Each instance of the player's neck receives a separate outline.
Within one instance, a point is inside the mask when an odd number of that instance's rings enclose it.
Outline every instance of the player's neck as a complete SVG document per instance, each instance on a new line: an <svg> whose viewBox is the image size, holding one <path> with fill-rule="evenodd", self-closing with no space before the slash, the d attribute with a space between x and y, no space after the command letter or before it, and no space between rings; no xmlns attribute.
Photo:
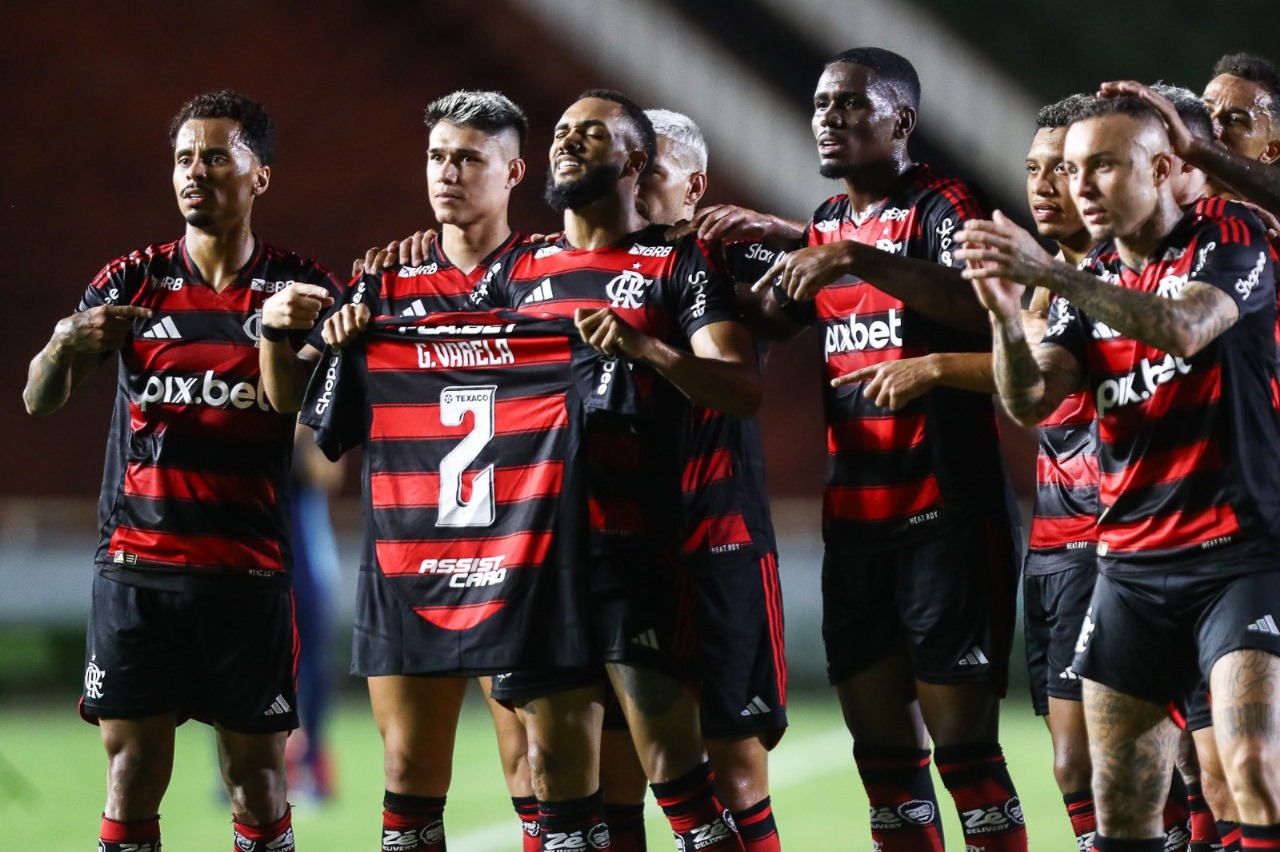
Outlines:
<svg viewBox="0 0 1280 852"><path fill-rule="evenodd" d="M505 216L482 220L462 226L447 224L443 225L441 231L441 249L446 258L456 267L464 273L469 273L506 241L512 233Z"/></svg>
<svg viewBox="0 0 1280 852"><path fill-rule="evenodd" d="M645 227L648 223L636 210L634 200L634 187L620 187L620 191L578 209L565 211L564 222L565 239L575 248L593 250L607 247L617 242L624 236Z"/></svg>
<svg viewBox="0 0 1280 852"><path fill-rule="evenodd" d="M1057 241L1060 257L1066 263L1072 266L1077 266L1088 253L1093 244L1093 241L1087 230L1082 228L1078 232L1063 240Z"/></svg>
<svg viewBox="0 0 1280 852"><path fill-rule="evenodd" d="M1184 214L1183 210L1179 208L1171 196L1161 196L1154 213L1132 233L1124 236L1117 236L1115 240L1119 256L1126 267L1141 272L1153 257L1161 244Z"/></svg>
<svg viewBox="0 0 1280 852"><path fill-rule="evenodd" d="M863 213L882 201L896 185L903 174L914 165L904 151L900 156L858 167L846 174L843 180L852 210L856 213Z"/></svg>
<svg viewBox="0 0 1280 852"><path fill-rule="evenodd" d="M189 225L186 230L185 245L187 254L197 269L203 281L219 293L233 282L240 271L250 260L255 246L249 219L245 218L234 227L224 232L208 231Z"/></svg>

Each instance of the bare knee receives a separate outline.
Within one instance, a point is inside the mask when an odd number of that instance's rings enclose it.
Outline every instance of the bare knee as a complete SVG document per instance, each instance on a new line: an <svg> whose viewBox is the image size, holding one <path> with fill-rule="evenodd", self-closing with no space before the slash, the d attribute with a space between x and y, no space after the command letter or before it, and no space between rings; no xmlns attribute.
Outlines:
<svg viewBox="0 0 1280 852"><path fill-rule="evenodd" d="M732 812L743 812L769 796L768 775L768 752L759 736L707 739L706 744L714 775L714 788L719 801Z"/></svg>
<svg viewBox="0 0 1280 852"><path fill-rule="evenodd" d="M264 825L279 820L287 806L287 786L284 759L284 751L287 737L285 733L256 735L236 734L218 729L220 767L225 788L235 817L238 821L253 825Z"/></svg>
<svg viewBox="0 0 1280 852"><path fill-rule="evenodd" d="M1230 758L1224 757L1224 767L1228 779L1231 796L1237 807L1241 823L1269 825L1280 821L1280 747L1271 742L1254 739L1232 750Z"/></svg>
<svg viewBox="0 0 1280 852"><path fill-rule="evenodd" d="M145 720L101 720L102 741L108 758L106 816L123 821L146 819L156 815L172 774L175 719L169 718L156 718Z"/></svg>
<svg viewBox="0 0 1280 852"><path fill-rule="evenodd" d="M1087 742L1055 744L1054 763L1054 775L1060 791L1066 794L1088 789L1092 782L1092 764L1089 756Z"/></svg>

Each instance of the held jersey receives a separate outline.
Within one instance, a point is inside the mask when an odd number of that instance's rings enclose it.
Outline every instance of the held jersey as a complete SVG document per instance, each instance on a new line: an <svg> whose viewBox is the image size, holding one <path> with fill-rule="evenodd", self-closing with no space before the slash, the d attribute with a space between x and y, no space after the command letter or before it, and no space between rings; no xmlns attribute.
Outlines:
<svg viewBox="0 0 1280 852"><path fill-rule="evenodd" d="M430 241L424 263L420 266L393 266L384 271L370 292L369 305L373 316L423 317L431 313L470 310L469 297L475 286L496 259L522 241L521 235L514 232L469 273L463 272L445 256L438 236Z"/></svg>
<svg viewBox="0 0 1280 852"><path fill-rule="evenodd" d="M535 662L550 665L586 665L582 565L587 526L580 433L587 416L629 418L635 407L627 372L580 341L572 322L533 318L512 312L470 313L375 321L362 346L327 352L309 387L300 421L316 429L317 444L332 458L363 443L366 558L380 570L397 596L432 628L426 634L438 672L462 674L507 671Z"/></svg>
<svg viewBox="0 0 1280 852"><path fill-rule="evenodd" d="M736 319L732 283L702 245L691 238L671 243L665 242L663 226L649 226L604 249L577 250L562 236L547 242L521 245L495 263L472 295L474 303L481 308L505 307L532 314L572 318L576 309L610 308L640 332L686 350L694 332L711 323ZM679 428L671 428L689 416L687 401L674 387L646 367L636 365L633 372L644 412L638 428L626 432L595 427L587 434L593 474L590 489L593 527L604 541L630 548L646 532L649 542L675 548L679 518Z"/></svg>
<svg viewBox="0 0 1280 852"><path fill-rule="evenodd" d="M821 324L824 332L824 404L827 426L828 465L824 509L824 536L828 542L871 542L888 546L969 518L981 510L1004 512L1006 479L1000 454L994 408L990 396L938 386L894 412L864 397L865 382L831 388L830 380L866 366L941 352L983 351L988 345L979 338L938 324L857 276L846 276L823 288L813 302L791 302L787 310L796 321ZM899 256L923 259L958 268L963 264L954 257L954 235L967 221L986 216L986 208L971 188L957 180L941 177L923 164L909 168L886 198L861 219L855 218L847 196L836 196L819 207L805 231L805 245L814 246L853 240Z"/></svg>
<svg viewBox="0 0 1280 852"><path fill-rule="evenodd" d="M289 558L285 501L292 449L293 417L272 410L260 384L259 353L263 301L295 281L325 286L336 295L339 287L330 274L314 263L256 240L251 260L219 294L204 282L183 241L154 245L109 263L87 288L78 311L106 304L129 304L152 309L152 318L135 320L131 335L119 352L118 384L99 505L101 537L95 561L101 572L120 582L166 588L221 589L230 577L248 578L264 586L288 582ZM314 330L292 335L294 347L319 340L319 322Z"/></svg>
<svg viewBox="0 0 1280 852"><path fill-rule="evenodd" d="M1186 212L1140 272L1124 267L1111 243L1094 248L1083 267L1116 285L1172 299L1191 281L1210 285L1232 299L1239 311L1238 321L1192 357L1182 358L1135 340L1059 298L1052 305L1044 345L1064 346L1080 363L1099 418L1099 555L1102 567L1124 571L1144 562L1198 554L1230 545L1260 542L1272 548L1280 541L1280 489L1273 474L1280 462L1280 418L1271 402L1277 298L1271 257L1257 219L1240 205L1224 201L1217 216L1198 206Z"/></svg>
<svg viewBox="0 0 1280 852"><path fill-rule="evenodd" d="M1084 391L1069 395L1050 416L1039 424L1039 447L1036 463L1036 492L1028 550L1041 556L1062 555L1064 565L1076 564L1070 555L1081 549L1095 547L1097 540L1096 520L1098 501L1097 425L1092 396ZM1050 573L1057 566L1051 558L1038 560L1027 573Z"/></svg>

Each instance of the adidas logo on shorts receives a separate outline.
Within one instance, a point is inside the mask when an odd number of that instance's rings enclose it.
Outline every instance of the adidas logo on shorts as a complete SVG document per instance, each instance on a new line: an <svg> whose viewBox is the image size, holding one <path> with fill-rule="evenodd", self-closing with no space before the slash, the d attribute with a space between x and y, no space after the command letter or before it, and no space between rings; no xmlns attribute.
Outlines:
<svg viewBox="0 0 1280 852"><path fill-rule="evenodd" d="M1249 632L1255 632L1264 633L1276 636L1280 636L1280 629L1271 614L1269 614L1246 627Z"/></svg>
<svg viewBox="0 0 1280 852"><path fill-rule="evenodd" d="M283 715L291 711L292 707L281 695L277 695L268 709L263 714L267 716Z"/></svg>
<svg viewBox="0 0 1280 852"><path fill-rule="evenodd" d="M630 643L655 650L659 650L659 644L656 632L653 628L631 637Z"/></svg>
<svg viewBox="0 0 1280 852"><path fill-rule="evenodd" d="M959 666L975 666L988 665L989 661L983 652L979 647L975 646L958 661Z"/></svg>
<svg viewBox="0 0 1280 852"><path fill-rule="evenodd" d="M740 713L741 716L751 716L765 714L771 712L771 708L761 697L757 695L751 701Z"/></svg>

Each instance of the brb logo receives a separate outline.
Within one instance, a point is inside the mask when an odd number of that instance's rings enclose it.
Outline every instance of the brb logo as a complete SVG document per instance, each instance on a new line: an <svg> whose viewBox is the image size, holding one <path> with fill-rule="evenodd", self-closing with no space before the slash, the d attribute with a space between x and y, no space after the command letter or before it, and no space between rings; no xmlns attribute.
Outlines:
<svg viewBox="0 0 1280 852"><path fill-rule="evenodd" d="M606 284L606 293L609 298L613 308L634 310L639 309L643 306L646 289L651 282L643 276L634 270L625 270Z"/></svg>
<svg viewBox="0 0 1280 852"><path fill-rule="evenodd" d="M229 407L244 410L256 407L264 411L270 410L264 394L260 394L256 385L243 381L233 383L218 378L212 369L199 376L150 375L139 399L139 406L142 411L155 404L190 405L205 405L217 408Z"/></svg>
<svg viewBox="0 0 1280 852"><path fill-rule="evenodd" d="M902 321L901 316L896 309L891 308L884 319L861 321L856 314L851 314L846 323L830 326L826 329L825 352L827 357L845 352L903 346L901 327Z"/></svg>

